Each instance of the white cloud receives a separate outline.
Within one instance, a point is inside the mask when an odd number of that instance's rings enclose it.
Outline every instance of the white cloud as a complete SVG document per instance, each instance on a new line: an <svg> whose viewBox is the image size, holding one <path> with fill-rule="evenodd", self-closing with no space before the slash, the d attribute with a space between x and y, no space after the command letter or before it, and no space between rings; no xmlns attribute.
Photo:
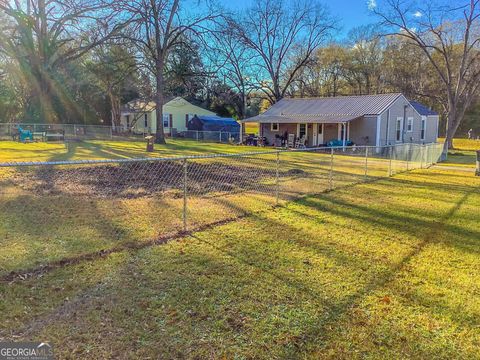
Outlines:
<svg viewBox="0 0 480 360"><path fill-rule="evenodd" d="M367 0L367 5L369 10L374 10L377 6L377 4L376 0Z"/></svg>
<svg viewBox="0 0 480 360"><path fill-rule="evenodd" d="M420 11L416 11L413 15L413 16L418 18L423 16L423 15Z"/></svg>

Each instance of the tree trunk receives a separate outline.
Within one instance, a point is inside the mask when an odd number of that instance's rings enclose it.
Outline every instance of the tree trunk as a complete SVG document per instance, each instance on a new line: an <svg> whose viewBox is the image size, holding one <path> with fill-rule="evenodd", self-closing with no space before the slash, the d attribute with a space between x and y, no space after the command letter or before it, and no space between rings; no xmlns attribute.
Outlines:
<svg viewBox="0 0 480 360"><path fill-rule="evenodd" d="M47 25L46 2L45 0L38 0L38 10L39 14L38 18L39 24L38 42L39 56L39 62L38 66L39 76L39 86L40 94L39 98L40 104L40 122L45 123L52 123L56 120L53 111L52 102L50 89L48 69L47 41Z"/></svg>
<svg viewBox="0 0 480 360"><path fill-rule="evenodd" d="M245 93L245 90L242 90L242 107L241 111L242 113L240 118L243 119L247 118L246 117L247 103L247 97Z"/></svg>
<svg viewBox="0 0 480 360"><path fill-rule="evenodd" d="M156 92L155 96L156 110L156 134L155 143L160 144L166 144L165 135L163 125L163 120L164 90L164 76L163 78L164 63L162 59L156 60Z"/></svg>
<svg viewBox="0 0 480 360"><path fill-rule="evenodd" d="M453 149L453 140L457 130L461 122L462 118L454 111L450 111L447 115L446 136L443 150L442 155L442 161L446 160L448 155L448 151Z"/></svg>
<svg viewBox="0 0 480 360"><path fill-rule="evenodd" d="M110 103L112 114L112 127L117 131L120 127L121 114L120 113L120 102L116 96L115 96L111 90L108 90L108 97L110 101Z"/></svg>

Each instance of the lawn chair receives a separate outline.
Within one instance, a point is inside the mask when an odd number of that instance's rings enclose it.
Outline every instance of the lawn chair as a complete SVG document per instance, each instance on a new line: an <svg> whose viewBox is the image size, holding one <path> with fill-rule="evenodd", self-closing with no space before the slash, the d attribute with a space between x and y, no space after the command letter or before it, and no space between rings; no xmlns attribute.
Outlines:
<svg viewBox="0 0 480 360"><path fill-rule="evenodd" d="M288 140L287 147L290 148L294 148L295 144L295 134L288 134Z"/></svg>
<svg viewBox="0 0 480 360"><path fill-rule="evenodd" d="M301 138L296 142L295 147L295 148L299 148L304 149L306 148L306 139L303 135L302 138Z"/></svg>
<svg viewBox="0 0 480 360"><path fill-rule="evenodd" d="M33 141L33 135L31 131L29 130L25 130L18 126L19 138L21 142L26 142L27 138L28 139L31 141Z"/></svg>

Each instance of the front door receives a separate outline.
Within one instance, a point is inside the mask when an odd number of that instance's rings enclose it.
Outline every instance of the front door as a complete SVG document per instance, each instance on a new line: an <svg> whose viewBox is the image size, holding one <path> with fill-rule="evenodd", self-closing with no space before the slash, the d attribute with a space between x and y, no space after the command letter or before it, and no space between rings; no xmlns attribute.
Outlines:
<svg viewBox="0 0 480 360"><path fill-rule="evenodd" d="M317 145L320 146L324 144L324 124L318 124L317 141Z"/></svg>
<svg viewBox="0 0 480 360"><path fill-rule="evenodd" d="M315 146L315 133L314 129L316 128L316 124L309 123L307 127L308 128L307 133L307 139L306 146L311 147Z"/></svg>

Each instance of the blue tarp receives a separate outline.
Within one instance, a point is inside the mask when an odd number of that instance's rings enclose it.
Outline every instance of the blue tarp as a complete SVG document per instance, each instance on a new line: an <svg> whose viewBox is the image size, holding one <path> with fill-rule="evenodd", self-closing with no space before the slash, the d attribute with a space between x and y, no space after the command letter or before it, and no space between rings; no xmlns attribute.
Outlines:
<svg viewBox="0 0 480 360"><path fill-rule="evenodd" d="M240 126L237 121L231 118L223 118L215 116L197 116L188 122L188 130L209 131L218 131L238 133L240 130Z"/></svg>

